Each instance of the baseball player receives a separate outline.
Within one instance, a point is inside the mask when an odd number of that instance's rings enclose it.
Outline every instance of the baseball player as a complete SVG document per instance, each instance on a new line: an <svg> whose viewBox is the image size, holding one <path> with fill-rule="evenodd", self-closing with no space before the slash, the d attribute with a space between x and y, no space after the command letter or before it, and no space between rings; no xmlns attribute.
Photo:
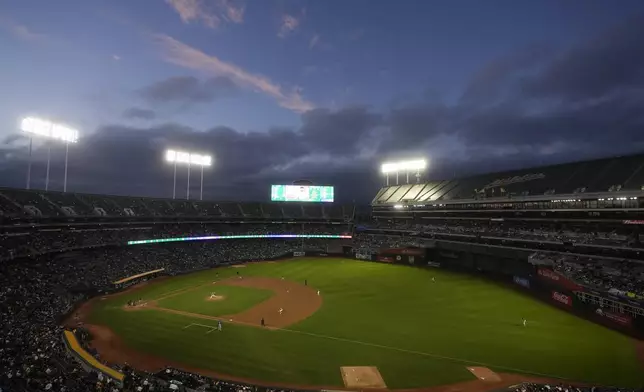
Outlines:
<svg viewBox="0 0 644 392"><path fill-rule="evenodd" d="M279 312L279 313L281 316L283 312L283 308L280 308L278 312Z"/></svg>
<svg viewBox="0 0 644 392"><path fill-rule="evenodd" d="M261 326L264 327L265 326L265 322L264 318L261 318Z"/></svg>
<svg viewBox="0 0 644 392"><path fill-rule="evenodd" d="M525 328L527 325L527 321L524 317L522 320L522 323Z"/></svg>
<svg viewBox="0 0 644 392"><path fill-rule="evenodd" d="M318 296L320 296L320 290L318 290L317 293Z"/></svg>
<svg viewBox="0 0 644 392"><path fill-rule="evenodd" d="M435 282L435 277L432 277L432 282Z"/></svg>
<svg viewBox="0 0 644 392"><path fill-rule="evenodd" d="M218 331L222 331L222 324L221 320L218 321L218 325L217 327Z"/></svg>

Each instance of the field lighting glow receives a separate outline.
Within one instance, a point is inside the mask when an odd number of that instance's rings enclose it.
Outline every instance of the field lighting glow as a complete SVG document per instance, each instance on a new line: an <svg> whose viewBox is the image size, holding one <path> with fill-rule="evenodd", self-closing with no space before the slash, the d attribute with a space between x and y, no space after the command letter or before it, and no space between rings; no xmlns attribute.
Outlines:
<svg viewBox="0 0 644 392"><path fill-rule="evenodd" d="M233 239L259 239L282 238L313 238L336 239L350 239L353 237L349 235L309 235L287 234L283 234L281 235L236 235L220 236L216 235L212 236L190 237L180 237L144 240L128 241L126 245L136 245L158 243L176 242L195 241L220 240Z"/></svg>
<svg viewBox="0 0 644 392"><path fill-rule="evenodd" d="M49 121L33 117L27 117L21 120L20 129L25 132L34 135L42 136L58 140L69 143L76 143L78 140L78 131L76 130L60 124L53 123Z"/></svg>
<svg viewBox="0 0 644 392"><path fill-rule="evenodd" d="M392 173L410 171L417 171L424 170L427 166L427 161L423 159L419 160L415 160L396 162L384 163L381 167L381 172L385 174Z"/></svg>
<svg viewBox="0 0 644 392"><path fill-rule="evenodd" d="M184 163L199 166L212 166L212 157L208 155L204 155L174 150L167 150L165 154L165 158L167 162L176 163Z"/></svg>

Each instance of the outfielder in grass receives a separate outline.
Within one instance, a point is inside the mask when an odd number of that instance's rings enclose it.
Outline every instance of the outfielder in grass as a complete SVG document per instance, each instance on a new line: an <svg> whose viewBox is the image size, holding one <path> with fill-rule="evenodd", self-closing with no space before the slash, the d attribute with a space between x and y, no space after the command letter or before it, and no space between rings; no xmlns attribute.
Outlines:
<svg viewBox="0 0 644 392"><path fill-rule="evenodd" d="M222 331L222 324L221 320L218 320L218 325L217 327L218 331Z"/></svg>

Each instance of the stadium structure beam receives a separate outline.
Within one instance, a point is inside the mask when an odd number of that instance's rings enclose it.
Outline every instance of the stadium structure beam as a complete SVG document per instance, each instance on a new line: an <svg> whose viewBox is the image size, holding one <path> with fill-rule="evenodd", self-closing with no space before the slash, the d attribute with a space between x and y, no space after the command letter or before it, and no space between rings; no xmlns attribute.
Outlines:
<svg viewBox="0 0 644 392"><path fill-rule="evenodd" d="M66 146L63 192L66 192L67 188L68 159L69 147L69 143L76 143L78 140L78 131L61 124L50 122L50 121L34 117L26 117L21 120L20 130L28 134L30 139L29 150L29 155L26 184L26 189L30 189L33 142L33 137L43 137L49 140L56 140L65 142ZM45 190L48 190L50 175L51 145L52 144L48 143L48 152Z"/></svg>
<svg viewBox="0 0 644 392"><path fill-rule="evenodd" d="M404 171L406 175L406 183L409 184L409 173L416 171L417 183L420 179L420 172L426 169L427 165L427 161L424 159L418 159L416 160L403 161L383 163L381 166L381 171L386 177L386 185L389 186L389 174L394 173L396 174L396 185L399 185L399 172Z"/></svg>
<svg viewBox="0 0 644 392"><path fill-rule="evenodd" d="M167 149L165 155L166 162L173 163L174 167L173 188L173 199L176 199L176 174L177 164L187 164L188 166L187 188L186 199L189 200L190 196L190 177L192 165L200 166L201 170L200 193L200 200L203 200L203 175L204 167L210 167L212 164L212 157L208 155L179 151L172 149Z"/></svg>

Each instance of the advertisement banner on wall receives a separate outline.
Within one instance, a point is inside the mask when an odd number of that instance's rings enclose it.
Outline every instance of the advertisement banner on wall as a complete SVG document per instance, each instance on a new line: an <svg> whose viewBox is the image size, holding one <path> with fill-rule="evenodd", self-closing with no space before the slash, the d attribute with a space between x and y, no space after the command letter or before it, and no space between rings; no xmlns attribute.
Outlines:
<svg viewBox="0 0 644 392"><path fill-rule="evenodd" d="M440 268L441 264L437 262L428 261L427 264L427 266L436 268Z"/></svg>
<svg viewBox="0 0 644 392"><path fill-rule="evenodd" d="M517 276L513 276L513 279L514 283L525 288L530 288L530 282L528 279Z"/></svg>
<svg viewBox="0 0 644 392"><path fill-rule="evenodd" d="M551 282L565 288L574 291L582 290L581 286L573 282L569 279L563 275L557 272L550 269L544 268L539 268L537 272L538 275L542 280Z"/></svg>
<svg viewBox="0 0 644 392"><path fill-rule="evenodd" d="M385 256L378 256L377 259L377 261L384 262L388 262L390 263L394 261L395 260L391 257Z"/></svg>
<svg viewBox="0 0 644 392"><path fill-rule="evenodd" d="M372 255L368 253L356 253L355 256L356 259L359 260L372 260Z"/></svg>
<svg viewBox="0 0 644 392"><path fill-rule="evenodd" d="M572 306L573 302L572 303L572 298L569 296L553 290L552 295L552 299L557 302L568 306Z"/></svg>
<svg viewBox="0 0 644 392"><path fill-rule="evenodd" d="M300 257L305 256L306 253L305 252L297 251L298 252L293 252L293 256L296 257Z"/></svg>
<svg viewBox="0 0 644 392"><path fill-rule="evenodd" d="M380 253L392 255L407 255L422 256L425 254L425 250L421 248L391 248L389 249L382 249L381 248Z"/></svg>
<svg viewBox="0 0 644 392"><path fill-rule="evenodd" d="M606 318L620 325L629 327L632 326L632 318L628 315L616 313L608 311L598 308L595 313L599 315Z"/></svg>

